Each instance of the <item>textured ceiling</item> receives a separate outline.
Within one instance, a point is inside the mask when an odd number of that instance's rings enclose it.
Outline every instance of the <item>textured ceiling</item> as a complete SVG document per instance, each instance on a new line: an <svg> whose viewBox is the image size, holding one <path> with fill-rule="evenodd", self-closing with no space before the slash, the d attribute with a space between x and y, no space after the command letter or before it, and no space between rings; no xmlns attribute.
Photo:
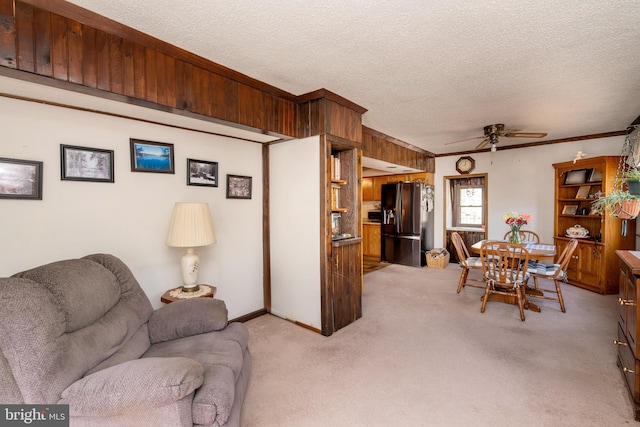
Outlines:
<svg viewBox="0 0 640 427"><path fill-rule="evenodd" d="M482 135L484 125L498 123L527 132L548 132L547 140L623 130L640 115L640 0L591 0L559 2L555 0L395 0L391 1L351 0L310 1L306 0L217 1L187 0L71 0L76 4L208 59L296 95L326 88L369 110L363 117L364 125L437 154L474 149L480 139L448 145L444 143ZM520 138L501 138L499 146L540 141Z"/></svg>

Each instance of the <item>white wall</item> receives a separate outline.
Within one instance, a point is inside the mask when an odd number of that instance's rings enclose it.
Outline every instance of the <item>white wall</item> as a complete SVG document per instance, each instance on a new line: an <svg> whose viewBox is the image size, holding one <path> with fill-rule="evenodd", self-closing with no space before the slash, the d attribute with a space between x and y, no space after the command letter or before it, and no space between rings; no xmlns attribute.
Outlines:
<svg viewBox="0 0 640 427"><path fill-rule="evenodd" d="M1 136L0 157L43 161L43 201L0 200L0 276L6 276L49 262L101 252L114 254L123 260L131 269L155 307L162 306L159 300L164 290L181 285L179 259L184 249L166 247L165 239L173 204L179 201L207 202L211 209L217 241L214 245L197 249L201 259L200 282L217 286L217 298L225 300L231 319L263 308L262 221L262 149L260 144L104 115L0 97ZM115 150L115 183L61 181L60 176L60 143ZM129 137L175 144L175 174L130 172ZM215 161L219 164L218 188L186 186L186 158ZM252 200L226 199L226 174L253 176Z"/></svg>
<svg viewBox="0 0 640 427"><path fill-rule="evenodd" d="M589 158L604 155L620 155L624 141L624 136L580 141L510 150L499 150L494 153L487 152L470 155L475 159L475 170L471 173L488 173L488 209L489 215L487 227L489 238L501 238L508 229L501 216L511 211L532 214L533 222L526 227L538 233L544 242L551 242L553 237L554 215L553 201L554 195L554 169L552 164L573 160L577 151L584 151ZM461 176L455 169L455 163L459 156L436 157L435 184L436 188L435 211L435 247L444 247L444 176Z"/></svg>
<svg viewBox="0 0 640 427"><path fill-rule="evenodd" d="M321 330L320 269L320 159L319 136L279 143L270 146L270 220L272 313L280 317L305 324Z"/></svg>

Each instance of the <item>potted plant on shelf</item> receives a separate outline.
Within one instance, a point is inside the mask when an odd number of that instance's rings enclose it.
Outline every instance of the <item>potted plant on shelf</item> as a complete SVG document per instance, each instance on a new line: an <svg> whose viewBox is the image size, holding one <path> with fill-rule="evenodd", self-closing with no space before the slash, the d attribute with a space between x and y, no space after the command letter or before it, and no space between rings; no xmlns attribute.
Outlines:
<svg viewBox="0 0 640 427"><path fill-rule="evenodd" d="M638 216L640 212L640 196L632 194L628 191L613 189L609 195L601 197L592 203L593 210L597 213L602 213L606 212L620 219L632 219Z"/></svg>

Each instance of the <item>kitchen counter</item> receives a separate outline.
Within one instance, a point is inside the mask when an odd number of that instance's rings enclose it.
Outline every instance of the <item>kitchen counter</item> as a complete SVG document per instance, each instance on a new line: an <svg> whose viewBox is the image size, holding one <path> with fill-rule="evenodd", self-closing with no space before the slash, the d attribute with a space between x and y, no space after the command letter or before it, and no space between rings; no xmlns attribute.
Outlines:
<svg viewBox="0 0 640 427"><path fill-rule="evenodd" d="M381 222L379 221L377 221L363 220L362 224L365 225L381 225Z"/></svg>

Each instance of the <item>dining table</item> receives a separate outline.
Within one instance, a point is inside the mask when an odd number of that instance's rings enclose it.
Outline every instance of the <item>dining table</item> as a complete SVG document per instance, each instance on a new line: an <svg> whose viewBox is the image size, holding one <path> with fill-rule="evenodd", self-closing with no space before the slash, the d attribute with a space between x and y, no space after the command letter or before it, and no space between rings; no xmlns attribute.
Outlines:
<svg viewBox="0 0 640 427"><path fill-rule="evenodd" d="M556 254L556 247L554 244L530 242L522 242L522 244L528 252L530 260L541 261L554 261ZM498 294L493 294L489 296L489 301L499 301L511 304L516 304L517 302L515 297L506 296ZM508 242L504 240L481 240L471 245L471 251L479 255L483 244L488 241L503 242ZM542 296L542 292L529 286L525 286L525 299L527 294L528 295ZM537 312L541 311L540 307L528 299L525 302L525 308Z"/></svg>
<svg viewBox="0 0 640 427"><path fill-rule="evenodd" d="M556 246L553 244L529 242L523 242L522 244L529 254L529 259L539 261L555 260ZM471 249L473 253L480 254L482 245L489 240L480 240L472 245ZM503 242L508 242L504 240L492 240L490 241Z"/></svg>

